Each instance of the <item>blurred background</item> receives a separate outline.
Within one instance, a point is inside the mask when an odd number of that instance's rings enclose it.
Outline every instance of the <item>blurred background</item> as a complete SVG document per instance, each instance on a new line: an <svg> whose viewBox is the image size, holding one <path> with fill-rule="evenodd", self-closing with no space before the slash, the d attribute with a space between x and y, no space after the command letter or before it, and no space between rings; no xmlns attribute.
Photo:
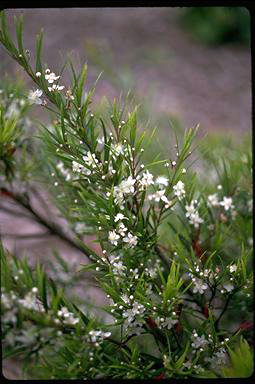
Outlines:
<svg viewBox="0 0 255 384"><path fill-rule="evenodd" d="M224 142L229 149L245 140L246 145L251 145L251 63L250 40L250 17L247 9L240 7L227 7L147 8L104 8L12 9L6 11L10 27L14 34L13 16L24 14L24 45L30 52L32 65L34 58L35 37L42 27L44 31L44 40L42 60L53 71L58 75L67 57L70 53L78 70L84 62L88 62L88 87L92 85L101 71L104 72L97 86L93 103L95 108L103 108L105 104L104 95L112 102L115 96L124 95L130 90L135 102L141 104L140 115L140 129L146 126L149 130L157 126L158 144L156 141L153 152L161 151L166 157L174 144L174 137L171 130L171 123L182 133L184 129L200 123L199 136L209 135L212 148L216 148ZM18 254L27 253L31 261L39 256L45 263L53 248L58 249L62 257L76 265L83 259L81 254L56 237L25 239L12 237L4 239L4 245L11 250L15 248ZM37 226L21 215L17 218L0 211L0 230L11 234L38 233ZM0 78L7 76L14 81L22 77L28 90L35 86L19 66L0 48ZM6 377L14 379L19 377L18 365L14 362L10 362L4 366ZM40 107L35 106L32 113L41 119L49 122L49 116ZM70 83L68 71L66 71L61 82L67 87ZM95 292L92 288L88 294L93 301Z"/></svg>
<svg viewBox="0 0 255 384"><path fill-rule="evenodd" d="M189 127L200 122L202 131L222 131L234 134L241 134L251 131L251 66L250 43L250 17L247 9L240 7L222 7L158 8L80 8L7 10L9 21L13 26L13 15L23 14L25 19L24 35L26 48L30 50L33 63L35 36L43 27L44 33L43 59L56 74L60 70L68 53L72 52L72 56L78 67L87 61L89 70L89 85L94 81L99 73L103 70L103 75L98 83L96 96L99 100L104 94L111 100L122 92L131 90L149 113L150 119L157 121L162 132L167 129L164 124L160 125L163 116L177 119L182 126ZM1 76L6 72L14 76L18 70L21 76L25 76L15 63L1 49Z"/></svg>

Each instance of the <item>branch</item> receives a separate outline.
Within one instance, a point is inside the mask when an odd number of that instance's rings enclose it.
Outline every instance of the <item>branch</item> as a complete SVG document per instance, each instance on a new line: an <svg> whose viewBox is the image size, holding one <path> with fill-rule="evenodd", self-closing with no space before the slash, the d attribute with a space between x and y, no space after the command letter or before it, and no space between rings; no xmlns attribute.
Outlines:
<svg viewBox="0 0 255 384"><path fill-rule="evenodd" d="M221 313L217 319L216 320L214 324L216 331L219 331L219 327L218 326L219 322L226 311L228 307L231 297L232 299L233 294L229 294L229 295L226 301Z"/></svg>
<svg viewBox="0 0 255 384"><path fill-rule="evenodd" d="M72 239L65 234L63 232L58 226L54 223L49 222L44 218L37 212L35 211L31 205L23 200L20 196L12 194L12 199L18 204L27 210L33 216L34 220L43 226L48 229L49 233L57 236L70 245L76 249L83 253L90 258L91 255L96 254L93 250L91 250L88 246L84 244L80 245L77 243Z"/></svg>

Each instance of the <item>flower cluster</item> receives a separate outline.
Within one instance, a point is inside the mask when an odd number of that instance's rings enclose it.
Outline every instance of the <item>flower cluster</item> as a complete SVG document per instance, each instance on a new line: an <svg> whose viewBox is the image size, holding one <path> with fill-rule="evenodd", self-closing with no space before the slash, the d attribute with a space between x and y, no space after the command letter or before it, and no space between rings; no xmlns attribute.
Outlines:
<svg viewBox="0 0 255 384"><path fill-rule="evenodd" d="M40 312L45 312L45 310L42 304L38 298L37 299L36 295L38 292L38 291L37 287L33 287L31 291L25 295L26 296L22 299L19 299L18 301L24 308L37 311Z"/></svg>
<svg viewBox="0 0 255 384"><path fill-rule="evenodd" d="M143 174L141 178L139 174L137 178L139 181L139 186L141 190L143 190L147 188L149 186L154 184L153 177L153 176L147 169Z"/></svg>
<svg viewBox="0 0 255 384"><path fill-rule="evenodd" d="M9 292L9 293L2 292L1 295L1 305L6 309L11 309L13 306L17 297L13 292Z"/></svg>
<svg viewBox="0 0 255 384"><path fill-rule="evenodd" d="M43 92L42 90L38 89L34 90L30 90L29 94L28 95L28 100L30 103L31 104L37 104L41 105L42 103L42 101L40 97L42 96Z"/></svg>
<svg viewBox="0 0 255 384"><path fill-rule="evenodd" d="M100 343L105 339L110 337L111 336L111 332L104 332L100 330L91 330L88 334L89 343L90 341L94 346L99 347Z"/></svg>
<svg viewBox="0 0 255 384"><path fill-rule="evenodd" d="M192 280L192 281L194 285L193 289L193 293L197 293L197 292L201 294L204 294L204 292L208 287L208 285L207 284L203 282L203 280L193 277Z"/></svg>
<svg viewBox="0 0 255 384"><path fill-rule="evenodd" d="M50 69L46 69L45 72L45 78L48 82L48 83L53 85L51 86L49 86L48 89L51 92L56 91L60 91L64 89L64 87L62 84L60 87L60 85L53 83L56 81L60 78L60 76L56 76L55 73L50 71ZM36 76L40 77L41 75L39 71L38 73L37 71Z"/></svg>
<svg viewBox="0 0 255 384"><path fill-rule="evenodd" d="M192 342L191 346L195 349L197 350L198 348L201 352L202 351L208 346L209 342L212 342L212 340L210 337L209 340L206 339L204 333L202 336L198 336L198 334L195 329L192 331L192 335L191 338Z"/></svg>
<svg viewBox="0 0 255 384"><path fill-rule="evenodd" d="M184 184L183 182L179 180L176 185L173 186L174 193L177 197L180 200L184 198L186 193L185 191Z"/></svg>
<svg viewBox="0 0 255 384"><path fill-rule="evenodd" d="M187 212L186 211L186 216L189 220L190 224L194 225L195 228L198 228L199 226L199 224L203 223L203 219L199 217L199 214L195 206L196 203L197 205L197 200L192 200L190 204L191 205L186 205L185 208Z"/></svg>
<svg viewBox="0 0 255 384"><path fill-rule="evenodd" d="M65 178L66 182L67 181L71 180L72 176L69 170L65 168L63 162L59 161L56 167Z"/></svg>
<svg viewBox="0 0 255 384"><path fill-rule="evenodd" d="M123 312L123 317L126 318L127 322L128 323L134 322L133 321L137 315L141 315L144 313L145 309L145 307L141 304L136 301L134 301L129 308L124 311Z"/></svg>
<svg viewBox="0 0 255 384"><path fill-rule="evenodd" d="M78 323L79 322L79 318L76 318L74 317L72 312L68 312L70 311L65 307L62 307L57 313L60 320L61 321L65 324L68 325L74 325ZM56 320L58 320L57 318Z"/></svg>
<svg viewBox="0 0 255 384"><path fill-rule="evenodd" d="M131 194L135 192L135 189L134 184L136 183L136 179L133 179L130 175L127 179L123 179L121 183L117 186L114 187L114 191L115 203L120 206L120 209L124 209L124 208L123 204L125 195L127 195Z"/></svg>
<svg viewBox="0 0 255 384"><path fill-rule="evenodd" d="M177 317L176 319L176 314L177 313L173 312L173 316L171 317L161 317L159 315L156 319L157 325L158 323L158 328L162 329L163 328L171 329L178 321Z"/></svg>
<svg viewBox="0 0 255 384"><path fill-rule="evenodd" d="M211 195L208 195L207 202L208 206L211 207L223 207L225 213L230 212L231 214L232 219L235 219L237 213L234 206L232 197L223 196L223 198L221 202L219 199L217 193L215 193ZM227 217L222 213L221 213L220 217L223 222L227 221ZM219 185L218 185L218 189L221 190L223 186Z"/></svg>
<svg viewBox="0 0 255 384"><path fill-rule="evenodd" d="M171 201L169 201L165 195L165 189L161 190L159 190L153 194L150 194L148 197L149 200L154 200L155 202L159 202L161 200L165 203L165 207L167 208L171 205Z"/></svg>

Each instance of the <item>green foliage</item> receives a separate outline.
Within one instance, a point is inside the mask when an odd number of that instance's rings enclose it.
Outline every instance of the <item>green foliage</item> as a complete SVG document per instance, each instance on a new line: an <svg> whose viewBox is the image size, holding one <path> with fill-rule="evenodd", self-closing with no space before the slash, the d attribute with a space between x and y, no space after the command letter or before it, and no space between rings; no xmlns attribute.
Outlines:
<svg viewBox="0 0 255 384"><path fill-rule="evenodd" d="M213 152L209 146L194 144L198 127L187 129L180 139L176 133L176 155L162 159L159 154L145 162L144 153L154 134L148 139L139 122L138 106L133 106L129 98L114 100L104 113L93 111L92 100L97 80L90 89L86 86L87 64L77 71L70 58L65 64L71 74L70 85L63 87L59 76L41 63L42 33L37 36L34 70L29 63L29 58L23 48L23 19L16 19L17 47L8 31L4 13L1 13L0 41L7 51L23 68L39 89L28 93L18 87L13 101L6 84L0 96L1 106L0 148L1 194L20 206L50 234L56 235L87 257L87 262L74 267L55 250L49 263L38 263L32 268L26 258L19 258L0 247L1 261L2 293L1 308L4 357L20 356L24 364L24 377L40 379L93 379L106 378L136 379L196 377L215 377L221 366L224 376L241 370L237 367L237 356L242 352L246 357L247 364L241 373L245 375L251 368L251 350L243 338L238 349L233 349L241 331L249 340L250 324L244 324L244 319L250 322L252 309L252 213L251 160L250 149L229 148L230 157L225 152L227 145ZM50 124L40 123L31 136L25 119L33 102L53 117ZM71 237L54 221L47 205L35 186L45 188L62 218L66 219ZM91 303L85 295L91 283L106 296L105 305L98 307L93 299ZM191 169L194 149L201 155L204 172L198 176ZM24 94L25 98L15 117L9 110L12 101L17 104ZM31 202L36 197L48 216L41 216ZM238 316L233 316L236 306L242 306ZM229 356L232 362L232 368L226 367ZM88 241L88 236L93 235L93 246Z"/></svg>
<svg viewBox="0 0 255 384"><path fill-rule="evenodd" d="M185 27L190 30L193 36L204 43L209 44L223 44L231 42L238 43L249 44L250 40L250 19L249 10L243 7L215 7L192 7L186 8L180 16L180 20Z"/></svg>
<svg viewBox="0 0 255 384"><path fill-rule="evenodd" d="M223 367L221 370L223 378L244 378L251 377L253 373L254 368L253 367L253 350L245 339L241 338L239 344L232 349L228 348L230 359L230 367Z"/></svg>

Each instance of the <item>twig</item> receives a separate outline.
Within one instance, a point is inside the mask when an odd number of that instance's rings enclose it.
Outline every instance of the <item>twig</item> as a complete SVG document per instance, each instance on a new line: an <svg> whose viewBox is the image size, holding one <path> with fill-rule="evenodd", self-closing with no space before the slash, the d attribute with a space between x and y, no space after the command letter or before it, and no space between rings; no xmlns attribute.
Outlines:
<svg viewBox="0 0 255 384"><path fill-rule="evenodd" d="M219 331L219 327L218 326L219 322L227 309L228 306L231 298L232 298L232 294L229 294L229 295L222 310L222 311L219 316L216 320L214 324L216 331Z"/></svg>
<svg viewBox="0 0 255 384"><path fill-rule="evenodd" d="M56 235L64 241L73 247L77 249L83 253L88 257L95 252L91 250L84 243L84 246L78 244L73 240L64 234L60 228L54 223L49 222L41 216L40 215L39 213L35 211L31 205L23 200L22 198L18 196L13 194L12 199L18 204L25 208L28 212L32 214L33 218L40 224L47 228L51 234Z"/></svg>

